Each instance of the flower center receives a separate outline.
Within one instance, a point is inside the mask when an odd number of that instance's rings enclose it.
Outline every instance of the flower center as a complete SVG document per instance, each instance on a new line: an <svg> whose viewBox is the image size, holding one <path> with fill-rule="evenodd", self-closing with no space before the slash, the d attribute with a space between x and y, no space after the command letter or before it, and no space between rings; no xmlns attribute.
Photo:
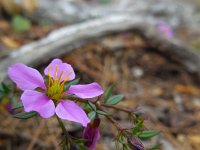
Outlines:
<svg viewBox="0 0 200 150"><path fill-rule="evenodd" d="M64 95L64 84L69 80L71 73L71 72L63 79L65 80L62 80L63 76L65 73L65 71L62 71L59 77L58 75L59 69L57 64L56 66L56 70L53 78L50 73L51 66L48 67L48 85L46 86L47 88L47 93L48 97L49 97L55 102L53 103L58 103L58 102Z"/></svg>

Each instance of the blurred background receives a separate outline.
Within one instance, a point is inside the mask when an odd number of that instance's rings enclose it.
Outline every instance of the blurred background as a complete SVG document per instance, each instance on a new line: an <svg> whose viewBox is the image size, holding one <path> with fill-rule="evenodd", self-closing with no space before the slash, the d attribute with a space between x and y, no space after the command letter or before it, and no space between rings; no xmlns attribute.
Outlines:
<svg viewBox="0 0 200 150"><path fill-rule="evenodd" d="M77 75L80 79L80 83L89 83L95 81L100 83L105 90L109 85L115 84L115 94L125 94L125 100L119 104L122 107L127 107L136 108L145 114L147 118L145 122L147 128L153 130L157 130L162 133L149 142L144 142L148 148L157 142L161 144L160 150L198 150L200 146L200 27L200 0L55 0L0 0L0 81L10 85L16 94L10 93L8 89L7 94L1 94L5 87L1 84L0 91L0 149L5 150L34 150L59 149L59 145L61 136L61 131L57 123L55 118L42 120L39 116L28 120L20 120L13 118L10 106L20 101L20 92L11 82L7 76L7 69L12 63L21 62L38 69L43 73L43 70L51 60L53 58L58 57L73 66ZM101 139L97 146L96 150L115 150L114 137L117 133L114 127L107 122L106 120L101 121ZM80 136L82 128L78 125L66 121L66 125L71 135ZM129 124L128 116L122 113L111 111L114 115L115 119L121 124L125 126Z"/></svg>

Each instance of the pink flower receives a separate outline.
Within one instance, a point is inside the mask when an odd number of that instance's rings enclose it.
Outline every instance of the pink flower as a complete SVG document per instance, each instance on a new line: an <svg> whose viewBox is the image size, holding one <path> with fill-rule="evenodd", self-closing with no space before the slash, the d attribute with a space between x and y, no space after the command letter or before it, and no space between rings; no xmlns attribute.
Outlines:
<svg viewBox="0 0 200 150"><path fill-rule="evenodd" d="M89 150L94 150L95 147L97 142L100 138L99 126L100 124L100 119L95 119L95 120L90 122L84 130L83 134L83 138L86 140L85 145L85 146L89 148Z"/></svg>
<svg viewBox="0 0 200 150"><path fill-rule="evenodd" d="M8 73L9 77L15 82L20 89L24 91L21 97L22 102L25 110L25 112L35 111L39 113L42 118L48 118L56 114L59 118L80 123L85 127L90 121L83 109L74 102L69 100L65 100L62 98L68 94L74 94L79 97L84 99L85 98L92 98L101 95L103 91L100 85L96 83L94 83L83 85L73 85L66 91L64 91L64 84L68 81L75 79L75 74L73 68L68 64L63 62L59 59L55 59L45 68L44 73L49 78L46 84L41 74L37 70L20 63L15 64L8 68ZM41 88L43 92L36 91L36 88Z"/></svg>
<svg viewBox="0 0 200 150"><path fill-rule="evenodd" d="M158 27L158 30L164 34L167 38L172 38L174 36L173 29L171 27L164 23L159 23L157 29Z"/></svg>

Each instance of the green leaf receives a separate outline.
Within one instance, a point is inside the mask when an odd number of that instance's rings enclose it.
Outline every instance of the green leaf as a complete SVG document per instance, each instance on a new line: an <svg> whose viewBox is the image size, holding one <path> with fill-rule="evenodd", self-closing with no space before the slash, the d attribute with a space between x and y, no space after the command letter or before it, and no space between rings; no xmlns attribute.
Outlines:
<svg viewBox="0 0 200 150"><path fill-rule="evenodd" d="M0 89L6 94L8 94L10 92L10 88L5 84L2 82L1 84L1 88Z"/></svg>
<svg viewBox="0 0 200 150"><path fill-rule="evenodd" d="M92 110L88 103L87 102L84 106L84 110L88 112L90 112Z"/></svg>
<svg viewBox="0 0 200 150"><path fill-rule="evenodd" d="M110 87L105 91L104 96L105 102L109 99L112 94L114 86L115 85L110 85L112 86L108 86Z"/></svg>
<svg viewBox="0 0 200 150"><path fill-rule="evenodd" d="M80 79L80 78L73 80L66 84L65 84L64 88L65 90L70 89L68 88L72 85L78 84Z"/></svg>
<svg viewBox="0 0 200 150"><path fill-rule="evenodd" d="M93 103L89 102L88 103L91 109L92 110L96 111L96 107Z"/></svg>
<svg viewBox="0 0 200 150"><path fill-rule="evenodd" d="M12 107L13 110L16 109L22 108L23 106L22 102L20 102L18 103Z"/></svg>
<svg viewBox="0 0 200 150"><path fill-rule="evenodd" d="M82 150L88 150L88 148L82 145L79 145L79 149Z"/></svg>
<svg viewBox="0 0 200 150"><path fill-rule="evenodd" d="M85 110L89 112L92 111L96 111L96 107L93 103L89 102L85 104L84 109Z"/></svg>
<svg viewBox="0 0 200 150"><path fill-rule="evenodd" d="M77 139L72 141L77 144L81 144L87 141L87 139Z"/></svg>
<svg viewBox="0 0 200 150"><path fill-rule="evenodd" d="M109 114L108 113L103 111L98 110L96 111L97 113L98 114L106 116L111 115Z"/></svg>
<svg viewBox="0 0 200 150"><path fill-rule="evenodd" d="M126 144L123 144L122 149L123 150L128 150L128 148Z"/></svg>
<svg viewBox="0 0 200 150"><path fill-rule="evenodd" d="M160 150L161 146L161 144L156 144L152 147L147 149L148 150Z"/></svg>
<svg viewBox="0 0 200 150"><path fill-rule="evenodd" d="M137 135L138 131L139 132L143 125L143 121L141 120L139 120L136 124L132 132L134 135Z"/></svg>
<svg viewBox="0 0 200 150"><path fill-rule="evenodd" d="M22 16L18 15L13 17L11 22L13 29L17 32L22 32L26 31L31 27L31 23L30 20L29 20L26 18Z"/></svg>
<svg viewBox="0 0 200 150"><path fill-rule="evenodd" d="M92 111L88 113L88 117L92 120L96 117L96 112L94 111Z"/></svg>
<svg viewBox="0 0 200 150"><path fill-rule="evenodd" d="M150 138L159 134L159 132L157 131L143 131L137 136L143 140L146 140Z"/></svg>
<svg viewBox="0 0 200 150"><path fill-rule="evenodd" d="M110 97L107 101L107 103L111 105L115 105L119 103L119 102L123 100L124 96L122 95L117 95Z"/></svg>
<svg viewBox="0 0 200 150"><path fill-rule="evenodd" d="M28 119L37 115L37 112L31 111L33 112L25 112L19 113L14 115L15 118L22 119Z"/></svg>

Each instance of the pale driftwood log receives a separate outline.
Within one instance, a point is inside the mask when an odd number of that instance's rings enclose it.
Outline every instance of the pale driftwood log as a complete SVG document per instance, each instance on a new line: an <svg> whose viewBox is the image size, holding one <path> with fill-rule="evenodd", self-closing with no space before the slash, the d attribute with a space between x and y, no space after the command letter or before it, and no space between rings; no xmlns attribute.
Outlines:
<svg viewBox="0 0 200 150"><path fill-rule="evenodd" d="M105 17L74 25L65 27L62 28L53 32L46 37L36 42L26 45L15 51L11 53L5 58L0 62L0 81L4 80L7 75L7 68L12 64L19 62L24 63L31 66L40 64L46 61L51 58L59 56L64 53L70 52L76 47L78 47L85 43L89 39L93 39L112 32L118 32L128 30L132 30L139 31L139 34L143 35L151 45L156 50L167 56L171 59L175 61L184 66L187 71L191 73L196 73L200 78L200 58L199 54L192 50L182 43L174 39L169 40L163 37L155 31L151 24L144 24L140 18L130 16L126 15L117 15L113 16Z"/></svg>
<svg viewBox="0 0 200 150"><path fill-rule="evenodd" d="M2 81L6 76L7 67L14 63L19 62L26 63L24 64L31 65L36 65L46 61L46 60L60 55L64 53L69 52L76 47L82 45L84 40L85 42L88 38L92 38L97 37L106 33L110 31L118 31L130 29L135 26L142 23L138 22L138 18L132 18L128 16L116 16L104 17L104 18L92 20L87 22L82 23L70 26L64 27L60 29L53 32L46 37L38 41L24 46L17 50L16 50L8 55L5 59L1 60L0 65L0 81Z"/></svg>

